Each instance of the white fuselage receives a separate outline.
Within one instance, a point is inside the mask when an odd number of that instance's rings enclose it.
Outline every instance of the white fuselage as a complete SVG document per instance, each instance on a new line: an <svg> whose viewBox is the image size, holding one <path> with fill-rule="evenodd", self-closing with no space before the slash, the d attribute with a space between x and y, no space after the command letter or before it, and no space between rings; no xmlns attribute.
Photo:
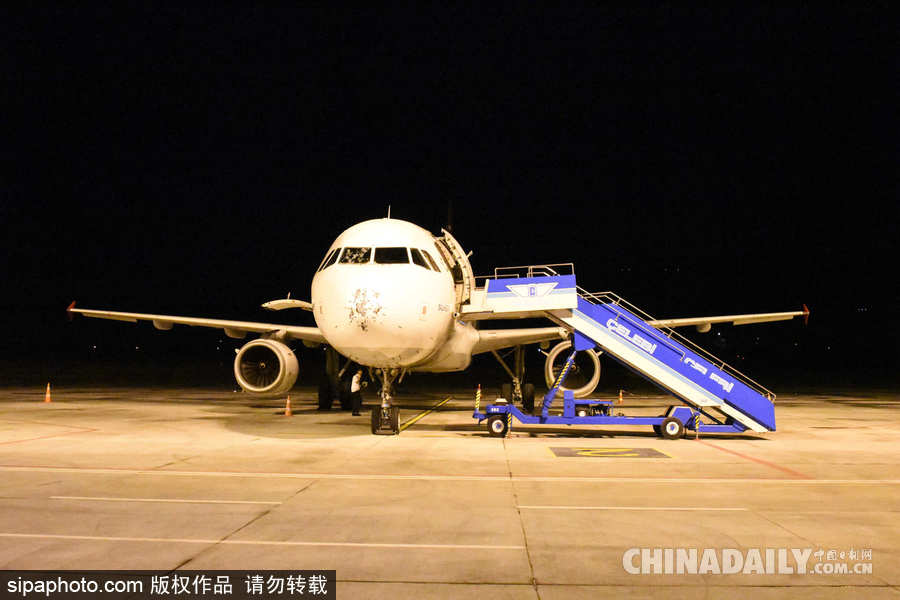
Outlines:
<svg viewBox="0 0 900 600"><path fill-rule="evenodd" d="M415 224L393 219L379 219L364 222L347 229L334 241L313 280L311 293L315 322L329 344L346 357L362 365L382 368L397 367L411 370L450 371L466 368L471 360L471 349L477 339L477 333L471 325L460 323L455 317L460 296L460 284L455 282L450 266L455 260L437 238ZM464 264L465 272L470 274L471 270L465 257L456 257Z"/></svg>

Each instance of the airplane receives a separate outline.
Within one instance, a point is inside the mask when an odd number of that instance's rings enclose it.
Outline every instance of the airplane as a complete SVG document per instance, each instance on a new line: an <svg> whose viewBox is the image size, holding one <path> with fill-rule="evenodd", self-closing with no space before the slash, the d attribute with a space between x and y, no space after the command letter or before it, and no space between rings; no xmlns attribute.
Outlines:
<svg viewBox="0 0 900 600"><path fill-rule="evenodd" d="M331 245L313 277L310 301L287 298L267 302L261 306L274 311L299 308L313 313L316 327L83 309L69 305L68 314L129 322L150 321L158 330L170 330L176 325L198 326L222 329L230 338L241 339L250 334L260 334L237 351L234 366L235 379L242 389L253 394L280 395L290 390L299 376L299 365L291 346L301 341L307 347L326 346L326 378L319 388L318 409L329 411L336 397L345 411L350 407L349 384L340 378L352 362L368 368L370 376L381 383L380 404L371 411L372 434L399 434L399 407L393 402L392 391L408 372L449 372L465 370L476 354L492 352L513 380L502 386L501 397L520 402L528 412L534 410L534 386L524 382L524 345L558 343L547 355L544 378L551 383L555 377L554 360L571 345L569 330L558 326L482 330L478 323L493 317L467 310L477 285L469 259L455 238L445 229L439 237L410 222L389 217L361 222L342 232ZM703 333L716 323L742 324L786 320L809 314L805 311L652 321L655 327L695 326ZM584 397L595 389L599 379L598 352L585 351L595 371L586 384L576 390L576 397ZM514 365L511 369L497 351L515 348ZM347 360L340 369L340 356Z"/></svg>

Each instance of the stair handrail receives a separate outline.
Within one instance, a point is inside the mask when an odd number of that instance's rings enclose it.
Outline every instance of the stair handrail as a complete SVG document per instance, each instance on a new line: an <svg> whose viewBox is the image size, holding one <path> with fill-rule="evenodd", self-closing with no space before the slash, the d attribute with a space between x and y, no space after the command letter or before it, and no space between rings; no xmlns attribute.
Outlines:
<svg viewBox="0 0 900 600"><path fill-rule="evenodd" d="M501 267L495 268L494 275L494 279L509 278L516 278L524 276L529 278L533 277L548 276L574 275L574 263L554 263L552 264L528 265Z"/></svg>
<svg viewBox="0 0 900 600"><path fill-rule="evenodd" d="M660 325L653 327L669 338L681 343L707 360L721 371L726 372L774 403L776 395L772 392L725 362L686 338L669 327ZM657 320L629 302L612 292L589 292L579 286L576 286L579 296L592 304L612 304L618 306L622 306L642 319L649 322L653 322Z"/></svg>

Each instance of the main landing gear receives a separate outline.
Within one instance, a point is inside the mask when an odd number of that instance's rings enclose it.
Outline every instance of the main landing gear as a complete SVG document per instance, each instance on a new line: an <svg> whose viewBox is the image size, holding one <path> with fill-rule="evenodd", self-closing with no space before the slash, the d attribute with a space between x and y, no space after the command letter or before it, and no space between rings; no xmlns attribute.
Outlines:
<svg viewBox="0 0 900 600"><path fill-rule="evenodd" d="M342 411L351 411L352 405L350 386L350 381L341 381L344 372L350 364L349 359L344 367L340 369L340 355L330 346L326 346L326 377L320 384L318 394L318 410L325 411L331 410L334 400L338 400Z"/></svg>
<svg viewBox="0 0 900 600"><path fill-rule="evenodd" d="M535 391L534 385L529 383L522 383L524 376L525 365L524 346L516 346L514 352L514 370L510 369L504 360L496 350L491 351L512 379L512 383L505 383L501 385L501 390L500 397L513 404L517 403L521 404L526 414L532 414L536 405L534 403Z"/></svg>
<svg viewBox="0 0 900 600"><path fill-rule="evenodd" d="M371 429L373 434L380 435L394 435L400 433L399 416L399 407L392 404L391 391L394 381L398 375L402 376L401 371L395 367L385 369L375 369L374 374L382 382L381 399L381 405L373 408L371 418Z"/></svg>

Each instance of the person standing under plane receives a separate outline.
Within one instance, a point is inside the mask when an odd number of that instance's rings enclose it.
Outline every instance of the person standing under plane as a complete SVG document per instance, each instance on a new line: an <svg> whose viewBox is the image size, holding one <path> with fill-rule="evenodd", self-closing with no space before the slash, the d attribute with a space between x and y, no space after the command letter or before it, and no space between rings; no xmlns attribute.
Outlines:
<svg viewBox="0 0 900 600"><path fill-rule="evenodd" d="M352 412L353 416L360 416L362 404L361 387L366 387L369 382L361 382L363 370L359 369L352 379L351 386L351 398Z"/></svg>

